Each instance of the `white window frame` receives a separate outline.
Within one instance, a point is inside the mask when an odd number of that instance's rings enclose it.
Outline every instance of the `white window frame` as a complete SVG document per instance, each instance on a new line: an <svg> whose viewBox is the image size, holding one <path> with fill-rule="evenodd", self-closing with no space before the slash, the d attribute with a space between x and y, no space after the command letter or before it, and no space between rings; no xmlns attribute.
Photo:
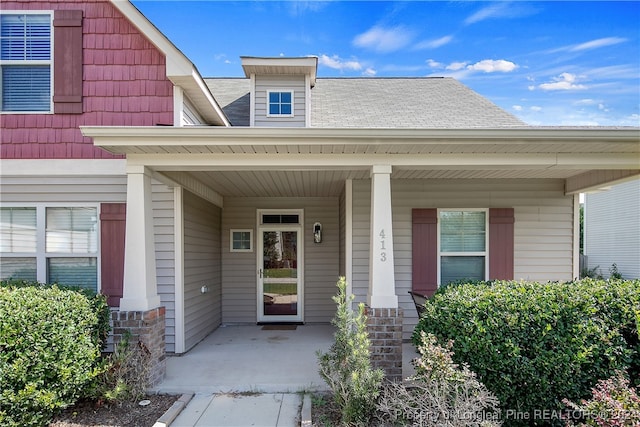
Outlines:
<svg viewBox="0 0 640 427"><path fill-rule="evenodd" d="M5 258L36 258L36 270L37 282L46 283L48 278L47 260L50 258L96 258L96 292L101 292L101 238L100 203L84 203L80 202L68 203L4 203L0 205L3 208L36 208L36 252L21 252L17 253L5 252L0 252L0 257ZM73 208L75 207L90 208L95 208L97 217L96 242L97 248L96 253L77 253L55 252L46 252L46 208Z"/></svg>
<svg viewBox="0 0 640 427"><path fill-rule="evenodd" d="M266 117L295 117L295 91L292 89L267 89L266 104ZM289 93L291 96L291 114L274 114L270 113L270 93Z"/></svg>
<svg viewBox="0 0 640 427"><path fill-rule="evenodd" d="M7 10L0 11L0 15L49 15L50 29L50 60L4 60L0 59L0 114L53 114L54 110L53 96L54 92L54 39L53 10ZM50 70L50 77L49 110L35 111L4 111L1 98L2 94L1 90L2 86L2 68L6 65L48 65Z"/></svg>
<svg viewBox="0 0 640 427"><path fill-rule="evenodd" d="M239 253L248 253L253 252L254 242L253 233L253 229L230 229L230 252ZM249 249L242 249L234 248L233 243L234 245L234 233L249 233Z"/></svg>
<svg viewBox="0 0 640 427"><path fill-rule="evenodd" d="M485 263L484 280L487 280L489 276L489 208L439 208L437 211L437 248L438 252L437 269L437 273L438 287L442 286L441 270L442 256L483 256L485 259ZM485 251L469 252L442 252L441 247L441 212L485 212Z"/></svg>

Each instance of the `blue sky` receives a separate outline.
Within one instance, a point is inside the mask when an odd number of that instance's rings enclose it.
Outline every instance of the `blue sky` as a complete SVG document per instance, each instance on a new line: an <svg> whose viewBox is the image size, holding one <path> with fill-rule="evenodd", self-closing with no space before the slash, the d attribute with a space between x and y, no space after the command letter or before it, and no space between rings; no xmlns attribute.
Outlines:
<svg viewBox="0 0 640 427"><path fill-rule="evenodd" d="M134 4L195 64L204 77L243 77L239 56L315 56L319 58L318 77L401 77L452 76L488 99L532 125L565 125L640 126L640 1L530 1L400 1L169 1L133 0Z"/></svg>

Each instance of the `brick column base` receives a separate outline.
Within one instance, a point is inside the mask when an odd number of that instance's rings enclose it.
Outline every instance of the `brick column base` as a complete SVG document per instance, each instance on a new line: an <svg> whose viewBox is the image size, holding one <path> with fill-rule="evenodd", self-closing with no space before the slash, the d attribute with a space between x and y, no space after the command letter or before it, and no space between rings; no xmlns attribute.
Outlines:
<svg viewBox="0 0 640 427"><path fill-rule="evenodd" d="M142 343L150 355L150 361L149 374L147 382L147 386L152 387L160 383L164 378L166 371L165 334L165 307L161 307L145 311L112 311L114 345L116 345L127 331L131 334L131 338L130 343L135 344L138 342Z"/></svg>
<svg viewBox="0 0 640 427"><path fill-rule="evenodd" d="M391 381L402 381L402 338L403 310L400 308L374 308L366 307L367 323L367 331L369 335L371 358L373 368L379 368L384 371L387 379Z"/></svg>

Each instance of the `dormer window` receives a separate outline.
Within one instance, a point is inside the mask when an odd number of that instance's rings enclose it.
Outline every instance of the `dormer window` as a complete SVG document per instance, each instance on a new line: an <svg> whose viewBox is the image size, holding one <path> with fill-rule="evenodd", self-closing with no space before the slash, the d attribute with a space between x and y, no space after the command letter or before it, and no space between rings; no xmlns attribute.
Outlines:
<svg viewBox="0 0 640 427"><path fill-rule="evenodd" d="M3 13L0 17L0 64L2 85L1 94L1 112L48 112L52 110L51 97L52 75L51 71L52 59L51 38L52 28L52 18L50 13Z"/></svg>
<svg viewBox="0 0 640 427"><path fill-rule="evenodd" d="M293 91L268 91L268 116L284 116L293 117Z"/></svg>

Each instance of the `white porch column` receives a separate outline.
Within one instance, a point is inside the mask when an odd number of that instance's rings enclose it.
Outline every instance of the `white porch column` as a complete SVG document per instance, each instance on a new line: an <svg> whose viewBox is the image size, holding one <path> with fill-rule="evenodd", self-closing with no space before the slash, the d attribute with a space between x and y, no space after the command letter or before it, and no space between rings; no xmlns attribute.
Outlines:
<svg viewBox="0 0 640 427"><path fill-rule="evenodd" d="M157 292L154 233L153 228L151 178L146 167L142 166L127 166L127 196L126 219L125 255L124 272L123 295L120 302L120 311L146 311L160 306L160 298Z"/></svg>
<svg viewBox="0 0 640 427"><path fill-rule="evenodd" d="M371 172L371 211L369 287L367 302L370 308L398 308L398 298L395 292L393 241L392 222L391 192L390 177L393 168L389 165L373 165Z"/></svg>

